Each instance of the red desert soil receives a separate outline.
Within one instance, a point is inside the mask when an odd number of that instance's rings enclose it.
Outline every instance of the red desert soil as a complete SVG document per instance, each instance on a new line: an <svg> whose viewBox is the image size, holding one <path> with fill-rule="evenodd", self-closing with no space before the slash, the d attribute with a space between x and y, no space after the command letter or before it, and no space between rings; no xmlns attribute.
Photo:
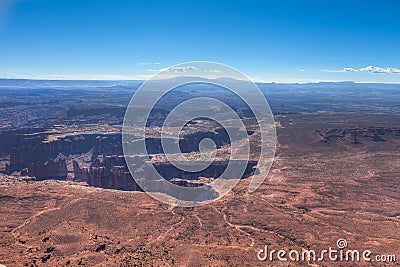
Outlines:
<svg viewBox="0 0 400 267"><path fill-rule="evenodd" d="M28 182L10 177L2 176L0 190L0 263L8 266L289 266L384 266L375 262L368 263L324 262L260 262L257 258L257 251L268 245L271 249L322 250L331 247L336 248L336 242L340 237L347 240L349 249L370 250L375 254L396 254L400 258L400 197L399 193L400 153L398 137L386 137L387 141L377 143L361 136L361 144L353 144L345 137L332 143L320 142L325 137L314 130L325 127L315 119L282 116L278 118L283 128L278 130L280 144L272 170L263 185L254 193L247 193L249 179L242 180L229 195L209 205L193 208L172 207L158 202L141 192L126 192L89 187L79 183L56 181ZM386 266L398 266L400 263L390 263Z"/></svg>

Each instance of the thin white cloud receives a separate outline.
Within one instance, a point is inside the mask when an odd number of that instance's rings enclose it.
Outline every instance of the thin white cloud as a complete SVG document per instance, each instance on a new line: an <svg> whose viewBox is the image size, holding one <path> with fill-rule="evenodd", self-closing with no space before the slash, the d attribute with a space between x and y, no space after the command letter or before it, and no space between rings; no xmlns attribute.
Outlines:
<svg viewBox="0 0 400 267"><path fill-rule="evenodd" d="M360 71L363 71L373 73L378 73L395 74L400 74L400 69L394 68L384 68L373 66L367 66L369 67L361 68Z"/></svg>
<svg viewBox="0 0 400 267"><path fill-rule="evenodd" d="M367 67L356 69L349 67L344 68L340 70L322 70L320 71L327 72L332 72L336 73L347 72L366 72L378 74L400 74L400 69L396 68L384 68L373 66L367 66Z"/></svg>
<svg viewBox="0 0 400 267"><path fill-rule="evenodd" d="M353 68L347 67L339 70L320 70L323 72L340 73L347 72L358 72L358 70Z"/></svg>
<svg viewBox="0 0 400 267"><path fill-rule="evenodd" d="M197 68L193 66L189 66L181 67L177 66L179 67L172 67L161 69L161 71L171 72L178 73L186 73L190 71L195 71L199 70Z"/></svg>
<svg viewBox="0 0 400 267"><path fill-rule="evenodd" d="M341 72L358 72L358 70L350 67L346 67L348 68L343 68L343 69L339 71Z"/></svg>
<svg viewBox="0 0 400 267"><path fill-rule="evenodd" d="M219 74L223 73L223 71L216 69L212 69L214 70L211 70L203 71L207 73Z"/></svg>
<svg viewBox="0 0 400 267"><path fill-rule="evenodd" d="M160 65L162 63L158 62L140 62L135 65L140 66L156 65Z"/></svg>

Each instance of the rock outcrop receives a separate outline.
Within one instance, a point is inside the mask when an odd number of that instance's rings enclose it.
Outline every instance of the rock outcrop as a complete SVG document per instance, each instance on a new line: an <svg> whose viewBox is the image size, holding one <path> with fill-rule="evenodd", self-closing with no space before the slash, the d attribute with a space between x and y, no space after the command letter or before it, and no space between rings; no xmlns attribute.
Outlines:
<svg viewBox="0 0 400 267"><path fill-rule="evenodd" d="M254 173L254 168L258 163L255 161L248 161L247 163L239 160L233 161L215 161L210 164L207 168L198 172L190 172L181 170L177 168L169 162L158 162L152 163L156 169L165 179L170 180L176 178L188 180L196 180L201 177L210 178L217 178L221 176L227 169L229 163L234 164L247 164L244 171L243 175L236 177L241 174L235 173L231 173L226 177L235 178L246 178ZM192 165L197 163L186 163ZM237 165L238 166L237 170L242 168Z"/></svg>
<svg viewBox="0 0 400 267"><path fill-rule="evenodd" d="M97 159L91 164L89 168L84 167L80 167L79 162L73 161L74 176L74 180L85 182L89 185L108 189L131 190L141 190L130 173L124 156L109 156L103 155L103 159ZM229 161L214 161L210 166L203 170L198 172L189 172L183 171L177 168L169 162L153 162L147 161L138 156L134 156L129 161L137 171L136 175L143 176L138 178L145 178L152 182L156 182L160 177L150 177L152 172L147 172L151 164L163 178L181 186L190 187L198 186L198 184L191 184L188 180L197 180L202 177L211 178L218 178L226 171ZM230 178L245 178L253 174L257 161L242 162L238 160L230 163L233 164L246 164L244 173L241 177L237 177L239 173L231 173L226 176Z"/></svg>
<svg viewBox="0 0 400 267"><path fill-rule="evenodd" d="M377 142L382 142L396 138L400 137L400 127L378 127L364 128L360 127L339 129L325 129L316 131L322 139L321 142L329 144L338 142L347 143L355 145L359 145L365 143L369 143L370 141Z"/></svg>
<svg viewBox="0 0 400 267"><path fill-rule="evenodd" d="M28 168L26 168L21 171L21 175L26 176L36 177L36 180L44 180L51 179L64 180L67 178L68 172L66 163L66 159L62 158L59 158L54 160L50 160L43 163L41 162L31 163Z"/></svg>
<svg viewBox="0 0 400 267"><path fill-rule="evenodd" d="M103 155L103 161L97 160L91 164L90 168L80 167L78 162L74 161L73 163L74 173L75 180L85 182L89 185L108 189L129 190L139 191L141 190L134 180L129 171L123 156L107 156Z"/></svg>
<svg viewBox="0 0 400 267"><path fill-rule="evenodd" d="M11 148L10 159L10 163L8 173L21 170L27 167L32 163L40 162L44 162L50 159L54 159L61 154L65 156L87 153L93 148L95 157L100 154L122 154L121 139L121 134L114 134L104 135L94 134L90 134L74 135L61 138L56 138L53 140L48 140L45 135L40 135L40 134L34 138L27 136L19 140L20 145L16 145Z"/></svg>

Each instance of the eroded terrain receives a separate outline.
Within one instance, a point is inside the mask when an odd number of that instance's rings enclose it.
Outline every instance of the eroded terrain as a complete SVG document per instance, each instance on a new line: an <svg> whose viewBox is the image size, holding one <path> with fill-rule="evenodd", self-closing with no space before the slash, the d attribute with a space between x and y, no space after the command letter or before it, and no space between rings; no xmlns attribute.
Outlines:
<svg viewBox="0 0 400 267"><path fill-rule="evenodd" d="M349 249L372 250L374 256L378 254L400 256L400 180L400 136L399 93L397 85L338 83L326 83L299 85L259 84L270 103L276 123L278 140L275 159L268 177L257 191L249 194L248 189L254 171L253 164L258 160L259 136L248 109L230 95L203 87L191 87L188 93L174 92L154 111L146 141L152 164L156 164L176 184L190 187L209 183L224 169L231 147L225 132L217 125L207 120L194 120L190 124L199 128L183 130L179 142L187 158L199 158L199 142L204 138L214 139L217 150L215 163L200 175L193 175L171 168L162 152L159 136L161 123L168 110L179 102L195 96L216 96L230 105L244 119L251 146L249 168L235 188L221 199L210 204L193 208L172 207L155 200L139 189L126 166L122 148L121 127L126 106L139 82L57 81L0 80L1 95L0 160L0 264L11 266L289 266L386 266L380 262L301 261L297 262L259 261L256 253L266 245L273 250L314 250L318 253L330 247L337 248L337 239L346 238ZM172 134L180 129L170 128ZM387 267L400 263L386 263Z"/></svg>
<svg viewBox="0 0 400 267"><path fill-rule="evenodd" d="M288 266L284 263L257 261L256 252L267 244L274 249L313 249L317 251L335 246L338 238L345 238L352 249L367 249L380 254L399 254L400 211L399 182L400 135L398 127L399 115L325 114L295 114L277 115L276 120L282 125L278 129L278 149L272 170L263 185L254 193L247 193L249 179L243 179L228 196L212 204L194 208L171 207L160 203L141 192L130 192L89 187L84 183L51 180L38 182L2 177L1 196L1 263L10 266L30 265L47 266L135 266L254 266ZM337 266L345 263L324 261L308 265ZM351 265L380 266L384 264L359 262ZM297 263L293 262L292 266L305 266L304 262ZM380 138L370 138L378 130Z"/></svg>

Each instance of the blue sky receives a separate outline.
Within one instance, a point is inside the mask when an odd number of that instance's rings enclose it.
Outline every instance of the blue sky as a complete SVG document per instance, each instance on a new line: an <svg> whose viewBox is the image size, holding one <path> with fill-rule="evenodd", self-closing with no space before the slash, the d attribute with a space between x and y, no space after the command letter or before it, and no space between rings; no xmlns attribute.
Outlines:
<svg viewBox="0 0 400 267"><path fill-rule="evenodd" d="M400 22L399 18L400 1L340 1L270 1L172 0L145 0L141 1L107 0L4 0L0 5L0 77L63 79L143 79L166 67L188 61L215 61L235 67L256 81L297 82L322 81L343 81L400 83Z"/></svg>

